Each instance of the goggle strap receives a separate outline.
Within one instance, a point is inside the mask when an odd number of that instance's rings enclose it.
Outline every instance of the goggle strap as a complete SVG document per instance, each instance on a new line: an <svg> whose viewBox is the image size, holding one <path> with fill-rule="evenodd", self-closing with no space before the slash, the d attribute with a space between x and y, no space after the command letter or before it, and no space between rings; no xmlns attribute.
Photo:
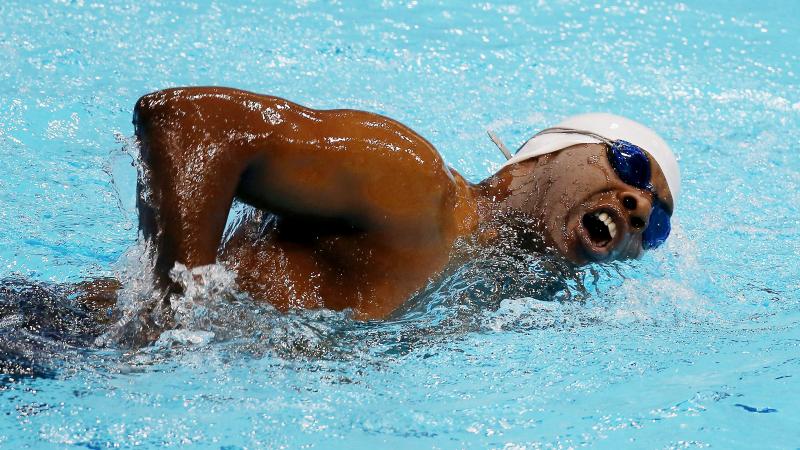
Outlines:
<svg viewBox="0 0 800 450"><path fill-rule="evenodd" d="M599 134L592 132L584 130L570 128L564 127L550 127L552 128L547 128L534 135L534 137L545 134L577 134L587 136L599 140L599 141L608 145L613 145L615 142Z"/></svg>
<svg viewBox="0 0 800 450"><path fill-rule="evenodd" d="M498 148L503 154L507 160L512 158L512 155L508 149L499 137L491 130L487 130L488 135L492 141Z"/></svg>
<svg viewBox="0 0 800 450"><path fill-rule="evenodd" d="M607 145L612 146L615 142L601 135L589 131L563 127L551 127L543 130L533 136L520 146L520 149L531 140L539 135L548 134L579 134L594 138ZM488 135L492 141L498 148L506 158L507 160L511 159L513 155L498 136L491 130L487 130Z"/></svg>

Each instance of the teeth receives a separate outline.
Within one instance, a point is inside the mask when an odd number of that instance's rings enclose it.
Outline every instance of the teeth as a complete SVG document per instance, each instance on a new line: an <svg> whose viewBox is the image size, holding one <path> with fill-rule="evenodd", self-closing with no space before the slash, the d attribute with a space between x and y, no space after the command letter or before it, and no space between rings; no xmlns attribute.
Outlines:
<svg viewBox="0 0 800 450"><path fill-rule="evenodd" d="M599 213L595 213L595 216L601 220L607 227L612 240L616 236L616 226L612 219L608 214L604 212Z"/></svg>

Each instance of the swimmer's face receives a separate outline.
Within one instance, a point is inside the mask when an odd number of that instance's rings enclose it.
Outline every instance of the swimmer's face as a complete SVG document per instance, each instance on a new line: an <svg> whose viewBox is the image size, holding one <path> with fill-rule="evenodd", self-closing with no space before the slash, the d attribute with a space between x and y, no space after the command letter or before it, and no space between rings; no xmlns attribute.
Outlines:
<svg viewBox="0 0 800 450"><path fill-rule="evenodd" d="M642 234L648 224L654 199L651 193L624 183L618 176L608 161L605 145L600 144L579 144L557 152L539 157L527 164L523 162L512 169L515 176L511 186L513 193L511 203L534 218L540 233L548 246L555 249L566 258L577 264L639 257L643 253ZM652 183L660 199L672 210L673 202L664 174L651 157Z"/></svg>

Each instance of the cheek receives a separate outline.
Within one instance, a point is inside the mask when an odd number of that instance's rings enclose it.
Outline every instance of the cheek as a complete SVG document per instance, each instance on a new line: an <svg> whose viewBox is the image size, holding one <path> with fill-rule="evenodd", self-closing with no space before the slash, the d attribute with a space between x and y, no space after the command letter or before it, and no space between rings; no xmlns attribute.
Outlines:
<svg viewBox="0 0 800 450"><path fill-rule="evenodd" d="M582 155L586 162L566 164L557 162L552 163L547 166L533 189L524 210L531 212L534 216L539 218L551 233L558 231L565 237L570 227L575 225L566 221L572 220L571 214L576 208L580 208L591 197L599 192L611 189L611 185L606 168L602 165L599 157L595 156L587 157Z"/></svg>
<svg viewBox="0 0 800 450"><path fill-rule="evenodd" d="M566 214L585 203L590 197L599 192L608 188L607 183L597 183L596 180L581 177L568 176L553 185L551 207L561 211Z"/></svg>

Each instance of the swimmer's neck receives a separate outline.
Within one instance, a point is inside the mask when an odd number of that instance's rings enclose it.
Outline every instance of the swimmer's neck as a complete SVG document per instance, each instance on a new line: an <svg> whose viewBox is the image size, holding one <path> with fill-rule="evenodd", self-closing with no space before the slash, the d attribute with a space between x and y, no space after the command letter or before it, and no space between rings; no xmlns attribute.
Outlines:
<svg viewBox="0 0 800 450"><path fill-rule="evenodd" d="M525 215L520 207L532 199L533 192L524 186L534 186L536 180L535 161L530 161L503 168L497 172L478 183L470 186L471 193L474 200L475 224L472 233L474 243L481 247L496 245L505 237L506 230L518 227L520 223L520 216ZM525 232L537 232L541 230L528 228Z"/></svg>

